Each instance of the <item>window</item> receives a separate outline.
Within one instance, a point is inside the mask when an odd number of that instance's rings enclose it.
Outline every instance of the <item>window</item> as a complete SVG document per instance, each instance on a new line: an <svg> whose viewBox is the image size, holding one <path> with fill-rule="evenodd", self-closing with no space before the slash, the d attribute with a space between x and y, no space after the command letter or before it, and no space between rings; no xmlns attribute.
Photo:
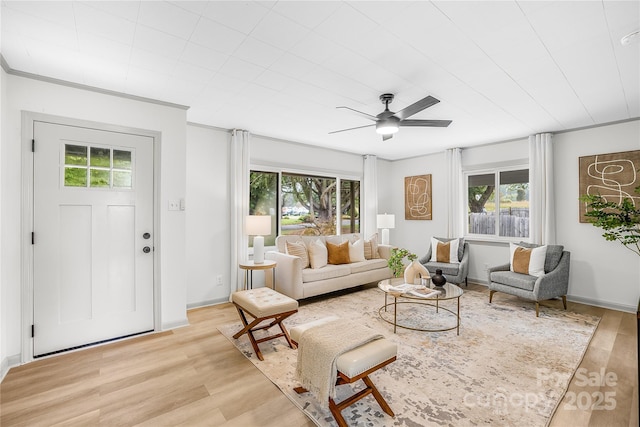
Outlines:
<svg viewBox="0 0 640 427"><path fill-rule="evenodd" d="M97 147L90 147L78 145L65 144L64 157L64 187L105 188L132 189L132 152L128 151Z"/></svg>
<svg viewBox="0 0 640 427"><path fill-rule="evenodd" d="M272 172L250 171L250 192L249 215L271 215L272 223L271 229L272 231L271 235L264 237L265 246L274 246L277 233L279 216L276 213L278 209L278 173ZM253 236L249 236L249 246L253 248Z"/></svg>
<svg viewBox="0 0 640 427"><path fill-rule="evenodd" d="M329 235L338 234L338 212L340 216L340 234L360 231L360 181L333 177L309 175L296 173L259 171L253 170L250 174L250 214L265 215L273 215L273 234L265 237L265 246L274 245L278 229L282 235Z"/></svg>
<svg viewBox="0 0 640 427"><path fill-rule="evenodd" d="M358 181L345 179L340 181L340 203L341 225L341 234L352 233L358 233L360 230L360 218L359 214L360 204L360 182Z"/></svg>
<svg viewBox="0 0 640 427"><path fill-rule="evenodd" d="M528 169L504 169L477 173L467 173L468 209L467 234L505 237L524 238L529 237L529 178Z"/></svg>

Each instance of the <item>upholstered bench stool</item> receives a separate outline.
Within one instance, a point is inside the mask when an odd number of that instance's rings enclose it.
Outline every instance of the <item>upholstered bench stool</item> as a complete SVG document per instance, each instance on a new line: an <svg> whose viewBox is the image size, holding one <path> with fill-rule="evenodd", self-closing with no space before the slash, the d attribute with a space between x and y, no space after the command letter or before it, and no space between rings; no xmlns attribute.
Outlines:
<svg viewBox="0 0 640 427"><path fill-rule="evenodd" d="M339 356L336 361L337 371L337 378L336 385L350 384L362 379L367 387L337 404L330 396L329 401L329 407L333 416L340 427L346 427L347 423L342 415L342 411L367 395L372 394L384 412L393 417L394 413L384 398L368 376L372 373L396 360L397 354L397 344L383 338L371 341L361 346L346 352ZM303 333L310 328L338 319L335 315L292 327L290 332L292 341L297 345ZM299 394L307 392L302 386L294 389Z"/></svg>
<svg viewBox="0 0 640 427"><path fill-rule="evenodd" d="M236 340L246 332L259 360L265 360L258 346L259 343L282 337L284 337L291 348L296 348L292 342L288 332L281 322L298 311L298 302L290 297L279 293L267 287L260 288L240 291L233 293L231 299L235 306L238 312L244 327L232 337ZM268 329L277 325L282 332L258 339L253 335L255 331ZM254 318L251 322L248 322L246 314ZM261 326L262 321L272 320L268 323Z"/></svg>

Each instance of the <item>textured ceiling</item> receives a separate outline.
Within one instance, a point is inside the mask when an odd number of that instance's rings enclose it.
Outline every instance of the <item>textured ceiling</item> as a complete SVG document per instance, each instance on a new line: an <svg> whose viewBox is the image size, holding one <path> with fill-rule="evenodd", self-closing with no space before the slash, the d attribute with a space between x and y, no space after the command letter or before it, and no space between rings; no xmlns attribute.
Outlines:
<svg viewBox="0 0 640 427"><path fill-rule="evenodd" d="M640 117L640 37L625 47L619 42L623 36L640 29L640 1L443 1L355 1L351 2L311 1L174 1L99 1L65 2L2 1L1 52L11 70L188 106L188 121L225 128L242 128L257 134L390 159L403 158L437 151L523 137L540 132L557 131ZM387 92L397 95L389 109L396 111L430 94L442 102L415 115L412 119L453 119L449 128L403 128L390 140L383 142L372 127L330 135L329 131L371 124L367 119L336 106L346 106L374 115L384 110L378 95Z"/></svg>

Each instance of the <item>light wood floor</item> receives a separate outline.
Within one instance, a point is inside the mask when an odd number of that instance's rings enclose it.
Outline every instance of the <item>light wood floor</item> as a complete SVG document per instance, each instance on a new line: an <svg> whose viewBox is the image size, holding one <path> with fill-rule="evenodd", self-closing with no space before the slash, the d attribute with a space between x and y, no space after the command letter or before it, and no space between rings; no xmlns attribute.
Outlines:
<svg viewBox="0 0 640 427"><path fill-rule="evenodd" d="M149 426L207 425L214 426L310 426L315 426L217 330L217 326L237 319L237 313L231 304L217 305L189 311L190 326L52 357L11 369L0 386L0 426L122 426L144 425ZM616 386L584 386L576 375L568 390L577 397L571 410L567 397L560 405L550 426L625 426L634 427L638 425L638 393L636 315L587 306L569 302L571 310L603 317L581 365L587 373L599 372L602 368L617 375ZM587 403L587 396L593 404L599 392L613 397L614 409L578 409ZM488 293L484 286L470 284L467 291ZM494 305L511 296L495 294ZM560 301L551 301L543 305L561 305Z"/></svg>

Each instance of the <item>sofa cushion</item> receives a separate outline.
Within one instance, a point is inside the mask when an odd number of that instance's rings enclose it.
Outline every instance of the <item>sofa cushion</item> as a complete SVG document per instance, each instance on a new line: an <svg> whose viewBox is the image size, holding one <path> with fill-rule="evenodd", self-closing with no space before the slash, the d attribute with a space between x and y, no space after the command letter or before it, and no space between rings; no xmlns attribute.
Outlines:
<svg viewBox="0 0 640 427"><path fill-rule="evenodd" d="M350 264L334 265L329 264L322 268L316 269L312 269L308 268L302 270L302 277L303 283L313 282L318 281L331 279L339 277L348 276L351 272Z"/></svg>
<svg viewBox="0 0 640 427"><path fill-rule="evenodd" d="M511 243L510 244L510 270L517 273L526 274L538 277L544 274L544 269L547 247L543 246L527 248Z"/></svg>
<svg viewBox="0 0 640 427"><path fill-rule="evenodd" d="M309 255L310 263L312 269L319 269L326 266L328 261L328 253L327 249L325 245L320 239L316 239L315 241L311 242L308 246Z"/></svg>
<svg viewBox="0 0 640 427"><path fill-rule="evenodd" d="M431 239L432 251L431 262L439 262L456 264L459 263L458 256L459 239L453 239L446 242L443 242L437 239L433 238Z"/></svg>
<svg viewBox="0 0 640 427"><path fill-rule="evenodd" d="M359 239L354 242L348 241L349 253L349 259L351 263L365 261L364 250L364 241L361 239Z"/></svg>
<svg viewBox="0 0 640 427"><path fill-rule="evenodd" d="M538 278L534 276L517 273L510 271L495 271L490 274L490 280L493 282L529 291L533 291L535 283Z"/></svg>
<svg viewBox="0 0 640 427"><path fill-rule="evenodd" d="M457 276L459 272L460 263L454 264L450 263L432 262L426 262L425 266L429 271L431 273L435 274L435 269L441 269L443 275Z"/></svg>
<svg viewBox="0 0 640 427"><path fill-rule="evenodd" d="M372 260L368 260L360 262L352 263L350 265L352 274L363 272L386 267L388 267L387 260L383 259L374 259Z"/></svg>
<svg viewBox="0 0 640 427"><path fill-rule="evenodd" d="M562 256L564 249L564 245L546 245L547 247L544 269L545 273L548 273L554 270L558 265ZM517 244L520 246L530 248L537 247L541 246L541 245L524 242L521 241Z"/></svg>
<svg viewBox="0 0 640 427"><path fill-rule="evenodd" d="M292 242L286 241L286 251L289 255L296 256L301 258L302 264L302 268L307 268L309 265L309 258L306 246L304 244L302 241L298 242Z"/></svg>
<svg viewBox="0 0 640 427"><path fill-rule="evenodd" d="M337 245L327 241L326 245L328 252L328 264L332 264L336 265L343 264L347 264L350 262L349 255L349 242L345 241Z"/></svg>

